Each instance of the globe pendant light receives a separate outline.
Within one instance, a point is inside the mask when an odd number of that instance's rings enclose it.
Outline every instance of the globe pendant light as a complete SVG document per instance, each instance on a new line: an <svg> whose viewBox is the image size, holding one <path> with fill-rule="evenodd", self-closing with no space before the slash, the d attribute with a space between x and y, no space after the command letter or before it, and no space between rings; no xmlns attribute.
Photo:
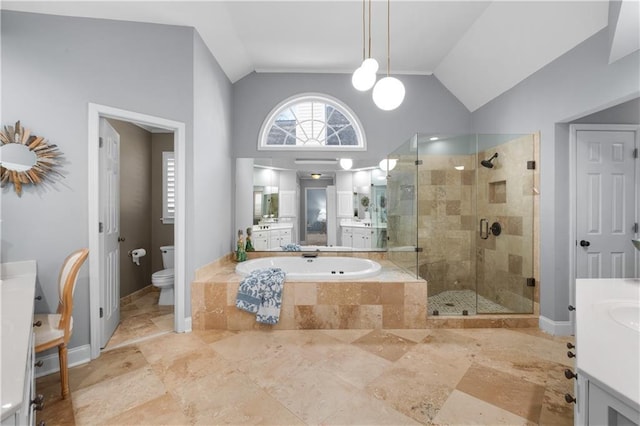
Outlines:
<svg viewBox="0 0 640 426"><path fill-rule="evenodd" d="M387 76L378 81L374 87L372 95L374 103L382 110L389 111L396 109L403 102L405 95L405 89L403 83L396 78L389 75L390 73L390 0L387 0L388 6L387 15L388 13L387 30Z"/></svg>
<svg viewBox="0 0 640 426"><path fill-rule="evenodd" d="M363 31L363 61L360 67L355 70L352 76L352 84L356 90L362 91L366 91L372 88L376 81L377 76L376 76L379 66L377 61L373 58L371 58L371 0L369 0L369 57L365 58L365 0L363 0L363 21L362 25Z"/></svg>

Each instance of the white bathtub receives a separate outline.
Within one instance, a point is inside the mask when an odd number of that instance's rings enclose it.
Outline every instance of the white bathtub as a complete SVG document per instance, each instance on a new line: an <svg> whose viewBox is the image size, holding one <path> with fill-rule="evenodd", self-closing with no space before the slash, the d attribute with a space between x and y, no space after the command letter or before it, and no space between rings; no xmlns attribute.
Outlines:
<svg viewBox="0 0 640 426"><path fill-rule="evenodd" d="M270 268L280 268L285 271L287 280L296 281L320 281L356 279L372 277L378 275L382 266L377 262L367 259L348 257L329 256L313 258L305 258L301 256L273 257L267 257L249 260L237 264L236 269L237 274L246 275L255 269Z"/></svg>

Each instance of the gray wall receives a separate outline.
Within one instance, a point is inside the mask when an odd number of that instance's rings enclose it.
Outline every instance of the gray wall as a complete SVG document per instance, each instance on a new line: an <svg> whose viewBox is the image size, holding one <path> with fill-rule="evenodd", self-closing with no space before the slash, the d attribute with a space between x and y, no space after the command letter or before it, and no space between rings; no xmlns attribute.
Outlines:
<svg viewBox="0 0 640 426"><path fill-rule="evenodd" d="M151 230L151 236L150 249L147 250L151 260L151 273L158 271L163 269L161 247L167 245L174 245L174 224L165 224L159 219L162 217L163 187L162 176L163 170L162 155L163 151L174 152L174 137L173 133L152 133L151 156L151 214L150 218Z"/></svg>
<svg viewBox="0 0 640 426"><path fill-rule="evenodd" d="M609 49L609 34L606 28L537 72L515 87L473 113L473 131L480 133L508 133L541 132L541 162L540 166L541 190L540 202L541 268L541 315L555 321L569 321L569 255L570 251L569 230L569 135L566 127L556 123L566 123L581 117L637 97L639 93L640 55L638 51L608 65ZM609 116L607 120L617 121L617 117Z"/></svg>
<svg viewBox="0 0 640 426"><path fill-rule="evenodd" d="M150 284L151 264L150 250L151 240L151 227L149 222L151 206L151 133L133 124L117 120L108 120L120 136L120 237L125 238L120 244L120 297L126 296ZM140 266L136 265L128 255L128 251L143 247L150 253L146 256L140 259Z"/></svg>
<svg viewBox="0 0 640 426"><path fill-rule="evenodd" d="M252 73L234 84L233 129L234 149L233 153L235 157L300 157L300 153L269 151L257 151L258 136L262 125L271 110L284 100L297 94L312 92L326 94L339 99L352 109L361 122L367 139L367 152L349 153L352 158L372 158L380 160L411 137L415 132L430 131L445 133L468 133L471 125L469 111L433 76L401 76L406 89L406 96L402 105L394 111L385 112L377 108L371 99L371 91L364 93L357 91L351 86L351 74L288 74ZM304 157L326 157L326 153L317 153L305 152Z"/></svg>
<svg viewBox="0 0 640 426"><path fill-rule="evenodd" d="M573 121L572 124L601 124L605 123L626 124L632 125L636 124L640 124L640 98L636 98L631 100L595 113L582 117Z"/></svg>
<svg viewBox="0 0 640 426"><path fill-rule="evenodd" d="M2 69L2 123L12 123L19 119L36 134L45 136L60 147L66 161L63 171L65 178L56 184L38 188L26 187L20 199L7 188L2 190L2 261L38 260L38 290L45 298L35 306L37 312L53 311L57 307L56 280L61 263L70 251L88 246L87 104L91 102L183 122L186 126L187 219L186 276L188 289L196 268L227 253L231 244L230 214L222 203L231 199L230 144L230 83L220 72L216 62L208 53L204 53L201 41L195 40L193 28L1 11ZM80 273L74 308L75 326L70 348L89 343L88 261ZM186 290L186 314L190 315L190 295ZM201 198L196 206L194 199L196 193ZM224 230L212 231L214 225ZM198 124L193 122L197 110Z"/></svg>

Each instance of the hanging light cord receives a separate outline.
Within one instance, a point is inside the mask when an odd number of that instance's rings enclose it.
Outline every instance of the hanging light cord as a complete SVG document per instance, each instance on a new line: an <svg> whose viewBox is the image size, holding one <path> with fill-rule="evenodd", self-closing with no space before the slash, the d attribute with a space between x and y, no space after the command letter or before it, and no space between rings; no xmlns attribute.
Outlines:
<svg viewBox="0 0 640 426"><path fill-rule="evenodd" d="M390 0L387 0L387 78L390 74Z"/></svg>
<svg viewBox="0 0 640 426"><path fill-rule="evenodd" d="M366 0L363 0L362 5L362 33L363 49L362 54L363 58L363 62L366 58L366 33L365 12L365 6Z"/></svg>
<svg viewBox="0 0 640 426"><path fill-rule="evenodd" d="M372 4L371 0L369 0L369 14L368 18L369 22L368 31L368 48L369 52L368 54L368 58L371 58L371 19L372 13L371 15Z"/></svg>

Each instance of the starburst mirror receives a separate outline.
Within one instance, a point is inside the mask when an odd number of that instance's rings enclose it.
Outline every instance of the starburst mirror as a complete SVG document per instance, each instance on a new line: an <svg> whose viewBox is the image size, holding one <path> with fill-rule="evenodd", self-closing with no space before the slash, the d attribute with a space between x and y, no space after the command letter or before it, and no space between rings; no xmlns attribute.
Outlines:
<svg viewBox="0 0 640 426"><path fill-rule="evenodd" d="M18 121L14 126L5 126L0 132L0 183L2 187L12 183L16 193L21 197L23 185L35 185L43 183L54 175L63 176L56 170L59 165L59 161L62 154L56 145L50 144L44 137L34 135Z"/></svg>

